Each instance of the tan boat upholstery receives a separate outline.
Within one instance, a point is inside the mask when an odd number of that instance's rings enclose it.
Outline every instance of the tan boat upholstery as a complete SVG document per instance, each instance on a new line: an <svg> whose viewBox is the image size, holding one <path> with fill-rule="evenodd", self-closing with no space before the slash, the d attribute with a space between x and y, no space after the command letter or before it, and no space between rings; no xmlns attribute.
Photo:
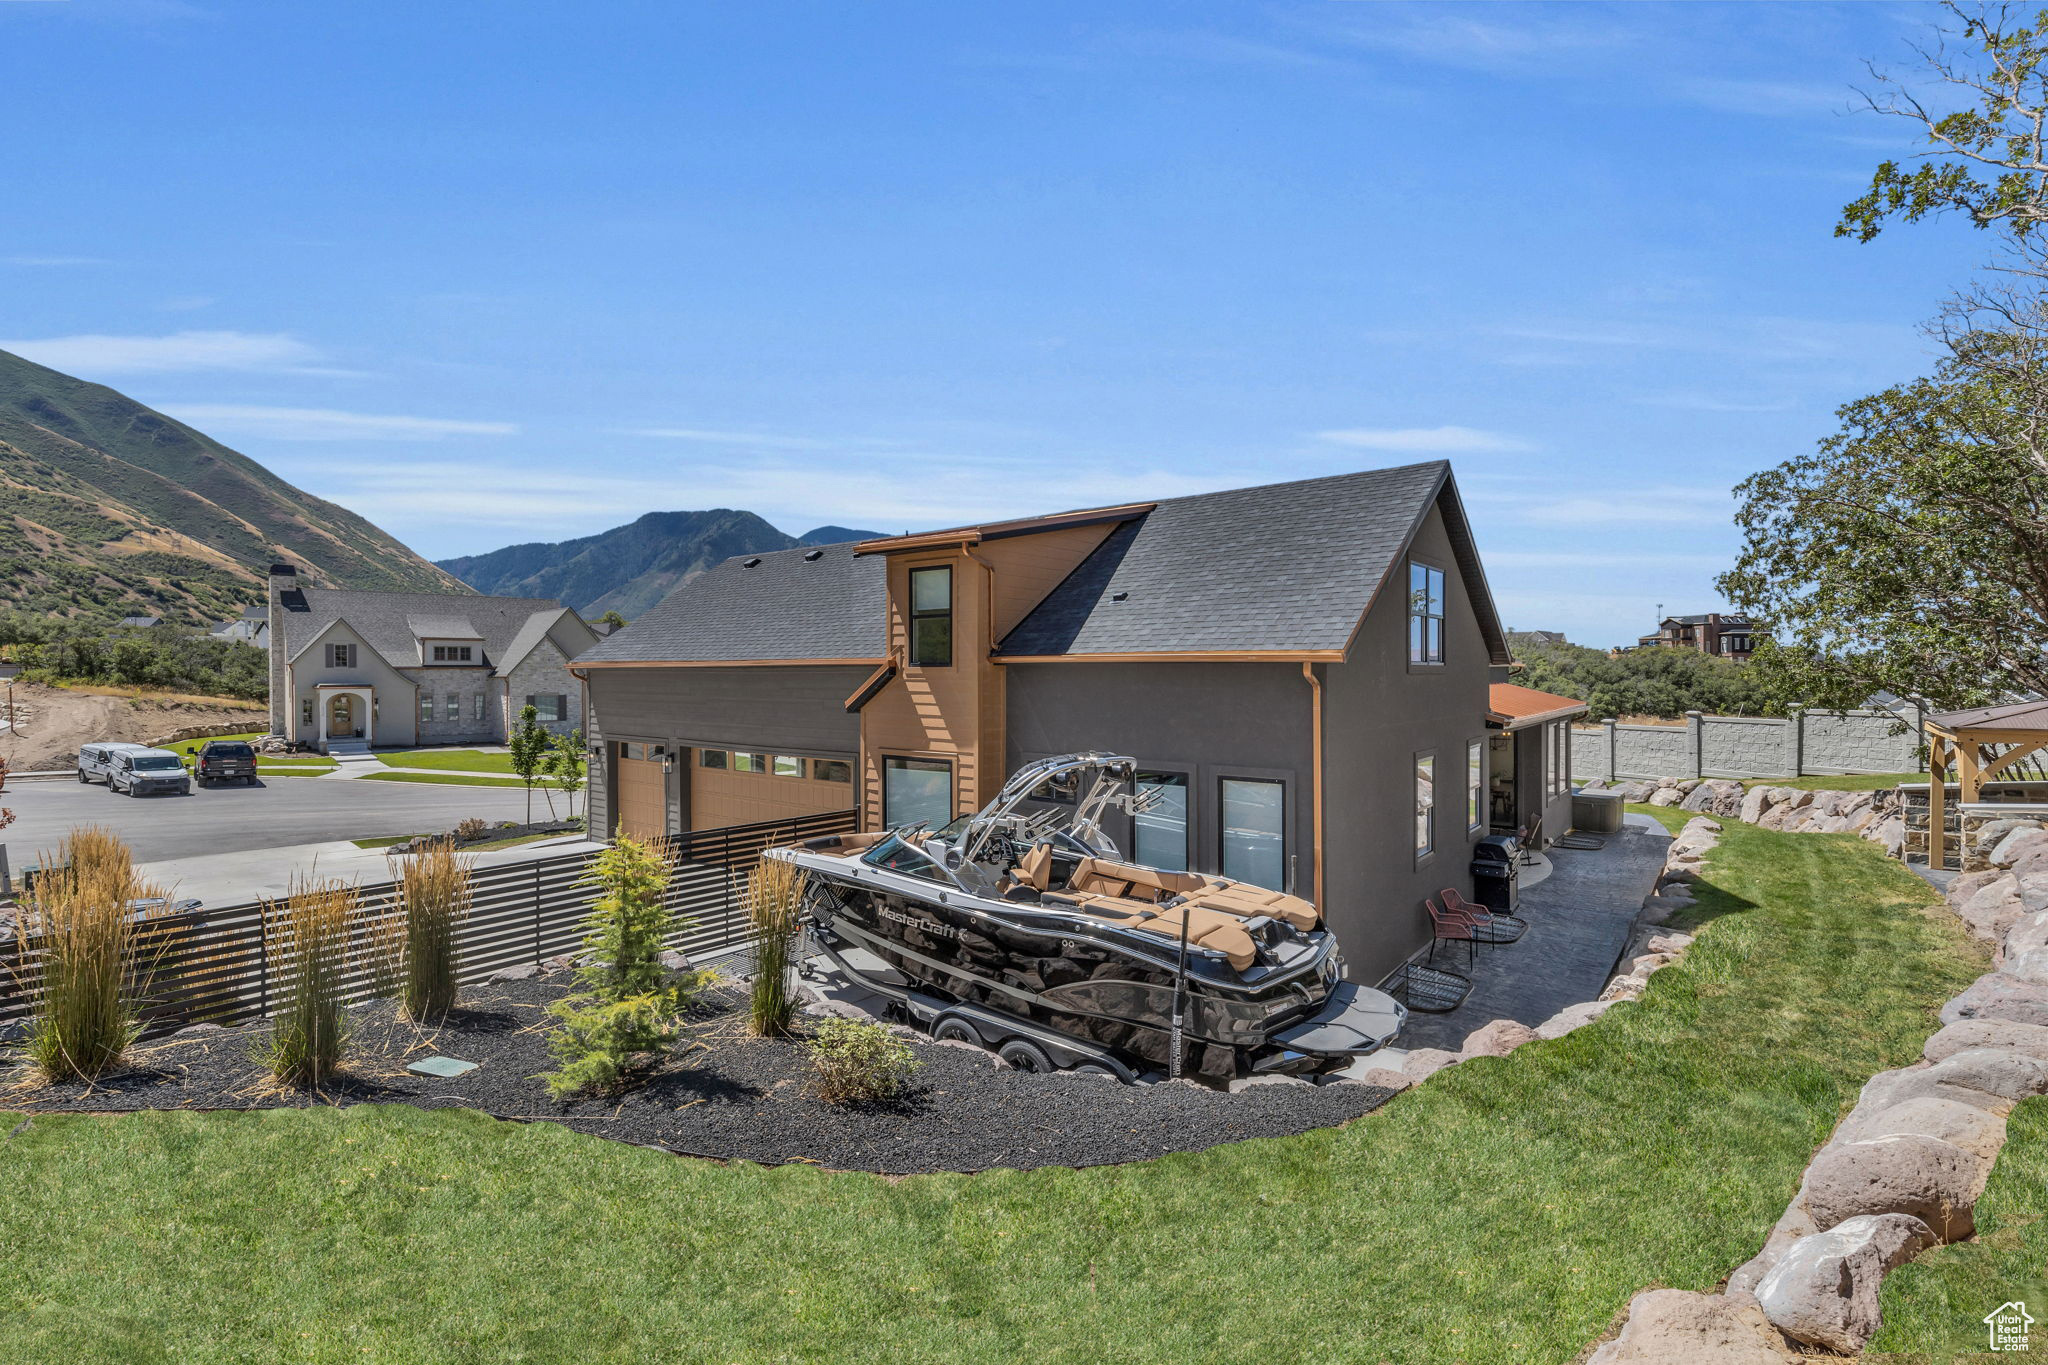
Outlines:
<svg viewBox="0 0 2048 1365"><path fill-rule="evenodd" d="M1033 846L1018 858L1014 879L1020 884L1041 892L1049 888L1053 856L1051 844L1041 843Z"/></svg>
<svg viewBox="0 0 2048 1365"><path fill-rule="evenodd" d="M1187 917L1189 944L1223 953L1233 968L1242 972L1256 961L1256 946L1238 916L1197 906L1160 907L1144 900L1095 894L1067 895L1052 892L1041 899L1047 903L1070 904L1083 913L1156 934L1178 943L1184 913Z"/></svg>
<svg viewBox="0 0 2048 1365"><path fill-rule="evenodd" d="M1300 898L1244 883L1213 883L1200 891L1189 894L1193 903L1247 918L1263 915L1283 922L1298 930L1307 931L1316 928L1320 922L1320 915L1313 904Z"/></svg>
<svg viewBox="0 0 2048 1365"><path fill-rule="evenodd" d="M844 857L864 851L888 836L888 830L868 833L853 833L816 838L806 842L801 846L809 851Z"/></svg>
<svg viewBox="0 0 2048 1365"><path fill-rule="evenodd" d="M1069 879L1069 888L1081 893L1135 898L1155 902L1198 891L1210 885L1206 879L1196 874L1178 873L1089 857L1082 859Z"/></svg>

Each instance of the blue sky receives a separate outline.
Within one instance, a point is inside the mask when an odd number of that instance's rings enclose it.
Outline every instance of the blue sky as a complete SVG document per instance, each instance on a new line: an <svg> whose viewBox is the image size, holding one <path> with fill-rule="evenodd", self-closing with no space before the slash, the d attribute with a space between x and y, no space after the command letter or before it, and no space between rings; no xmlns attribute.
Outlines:
<svg viewBox="0 0 2048 1365"><path fill-rule="evenodd" d="M1937 11L1903 5L944 4L217 3L213 0L0 0L12 188L0 201L0 346L120 388L237 446L303 487L364 513L431 558L598 531L654 509L745 506L794 533L827 522L894 530L1451 457L1508 623L1607 645L1650 629L1655 608L1705 611L1735 543L1728 489L1745 474L1812 447L1839 404L1928 367L1918 327L1986 248L1960 224L1897 230L1864 247L1830 236L1835 217L1883 157L1907 152L1904 128L1854 109L1866 59L1901 65Z"/></svg>

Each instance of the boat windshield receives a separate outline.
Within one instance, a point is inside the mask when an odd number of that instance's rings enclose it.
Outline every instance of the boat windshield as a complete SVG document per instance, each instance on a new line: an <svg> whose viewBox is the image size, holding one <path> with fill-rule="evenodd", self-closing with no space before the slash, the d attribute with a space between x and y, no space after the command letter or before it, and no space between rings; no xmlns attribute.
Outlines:
<svg viewBox="0 0 2048 1365"><path fill-rule="evenodd" d="M925 852L892 833L863 856L861 861L872 866L949 884L953 881Z"/></svg>

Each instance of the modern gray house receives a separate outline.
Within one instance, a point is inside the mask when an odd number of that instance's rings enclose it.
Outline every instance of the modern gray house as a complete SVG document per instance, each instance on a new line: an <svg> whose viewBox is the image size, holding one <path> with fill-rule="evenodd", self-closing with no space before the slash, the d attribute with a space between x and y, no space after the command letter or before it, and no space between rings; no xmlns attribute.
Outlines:
<svg viewBox="0 0 2048 1365"><path fill-rule="evenodd" d="M1440 462L731 559L714 566L574 661L587 686L591 827L651 836L842 812L863 830L972 812L994 796L1009 773L1034 758L1093 748L1137 757L1140 784L1166 793L1149 813L1114 834L1140 862L1236 877L1315 900L1340 937L1354 978L1379 980L1431 939L1424 899L1449 886L1469 894L1471 846L1494 825L1488 765L1499 729L1489 685L1506 677L1509 653L1448 463ZM1524 761L1524 783L1545 810L1569 807L1538 748Z"/></svg>
<svg viewBox="0 0 2048 1365"><path fill-rule="evenodd" d="M599 638L576 612L555 600L451 594L352 591L302 586L292 565L272 564L269 575L270 733L335 753L390 746L504 742L523 705L534 705L547 728L564 734L576 727L582 711L581 685L568 661Z"/></svg>

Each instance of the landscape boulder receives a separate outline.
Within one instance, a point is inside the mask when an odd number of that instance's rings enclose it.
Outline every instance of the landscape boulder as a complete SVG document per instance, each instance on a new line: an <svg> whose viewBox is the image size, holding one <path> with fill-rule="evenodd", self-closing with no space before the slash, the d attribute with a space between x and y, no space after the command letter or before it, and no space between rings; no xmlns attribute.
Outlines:
<svg viewBox="0 0 2048 1365"><path fill-rule="evenodd" d="M2048 1093L2048 1062L2004 1049L1977 1049L1956 1054L1933 1066L1923 1062L1906 1068L1878 1073L1865 1083L1857 1101L1857 1111L1873 1112L1920 1097L1953 1100L2003 1115L2015 1102L2032 1094Z"/></svg>
<svg viewBox="0 0 2048 1365"><path fill-rule="evenodd" d="M1946 1025L1928 1039L1922 1053L1929 1062L1939 1062L1957 1053L1982 1048L2007 1049L2048 1061L2048 1026L1983 1019L1970 1019Z"/></svg>
<svg viewBox="0 0 2048 1365"><path fill-rule="evenodd" d="M1660 788L1650 796L1648 804L1659 807L1679 806L1685 795L1676 788Z"/></svg>
<svg viewBox="0 0 2048 1365"><path fill-rule="evenodd" d="M1561 1037L1596 1020L1615 1002L1597 1000L1569 1005L1536 1027L1534 1031L1538 1039L1549 1040Z"/></svg>
<svg viewBox="0 0 2048 1365"><path fill-rule="evenodd" d="M1876 1110L1855 1110L1841 1126L1833 1139L1836 1143L1862 1141L1884 1136L1911 1135L1931 1137L1954 1144L1989 1164L2005 1143L2006 1127L2003 1117L1981 1107L1957 1100L1923 1095Z"/></svg>
<svg viewBox="0 0 2048 1365"><path fill-rule="evenodd" d="M1859 1353L1879 1327L1879 1292L1885 1275L1937 1242L1933 1232L1921 1219L1904 1214L1860 1215L1794 1243L1756 1288L1755 1298L1768 1323L1796 1341L1848 1355Z"/></svg>
<svg viewBox="0 0 2048 1365"><path fill-rule="evenodd" d="M2025 914L2006 931L2001 950L2009 957L2036 948L2048 947L2048 913Z"/></svg>
<svg viewBox="0 0 2048 1365"><path fill-rule="evenodd" d="M1714 1295L1671 1289L1640 1292L1630 1301L1627 1320L1618 1337L1594 1350L1585 1365L1777 1365L1793 1365L1800 1358L1787 1348L1753 1297L1745 1295Z"/></svg>
<svg viewBox="0 0 2048 1365"><path fill-rule="evenodd" d="M2023 981L2002 972L1985 974L1943 1006L1939 1017L1945 1025L1971 1019L1984 1019L2048 1026L2048 986ZM2011 941L2010 934L2007 941L2009 954Z"/></svg>
<svg viewBox="0 0 2048 1365"><path fill-rule="evenodd" d="M1402 1071L1393 1070L1385 1067L1368 1068L1355 1078L1355 1082L1399 1092L1409 1089L1416 1083L1416 1078Z"/></svg>
<svg viewBox="0 0 2048 1365"><path fill-rule="evenodd" d="M1857 1216L1893 1213L1909 1214L1922 1220L1944 1241L1962 1240L1974 1232L1973 1209L1988 1167L1955 1144L1919 1135L1890 1135L1862 1141L1831 1144L1817 1155L1806 1173L1805 1200L1819 1230L1825 1231Z"/></svg>
<svg viewBox="0 0 2048 1365"><path fill-rule="evenodd" d="M1425 1079L1439 1070L1462 1061L1460 1054L1437 1048L1423 1048L1411 1051L1402 1062L1401 1069L1405 1074L1417 1081Z"/></svg>
<svg viewBox="0 0 2048 1365"><path fill-rule="evenodd" d="M1533 1029L1517 1021L1506 1019L1496 1019L1475 1030L1465 1039L1460 1056L1465 1059L1480 1057L1504 1057L1523 1044L1536 1040L1537 1034Z"/></svg>
<svg viewBox="0 0 2048 1365"><path fill-rule="evenodd" d="M2006 872L1983 884L1963 900L1951 892L1950 905L1975 937L1996 942L2025 914L2025 908L2021 899L2018 878Z"/></svg>
<svg viewBox="0 0 2048 1365"><path fill-rule="evenodd" d="M1676 930L1650 936L1645 945L1648 952L1676 955L1689 948L1694 941L1693 935Z"/></svg>
<svg viewBox="0 0 2048 1365"><path fill-rule="evenodd" d="M1739 807L1738 818L1744 822L1753 824L1759 821L1770 798L1770 789L1756 786L1748 791Z"/></svg>
<svg viewBox="0 0 2048 1365"><path fill-rule="evenodd" d="M2048 949L2031 949L2015 954L2008 954L2000 967L2001 973L2027 983L2048 986Z"/></svg>
<svg viewBox="0 0 2048 1365"><path fill-rule="evenodd" d="M2028 850L2048 842L2048 832L2037 826L2023 826L2013 830L1998 841L1989 854L1989 861L1996 867L2009 868Z"/></svg>

